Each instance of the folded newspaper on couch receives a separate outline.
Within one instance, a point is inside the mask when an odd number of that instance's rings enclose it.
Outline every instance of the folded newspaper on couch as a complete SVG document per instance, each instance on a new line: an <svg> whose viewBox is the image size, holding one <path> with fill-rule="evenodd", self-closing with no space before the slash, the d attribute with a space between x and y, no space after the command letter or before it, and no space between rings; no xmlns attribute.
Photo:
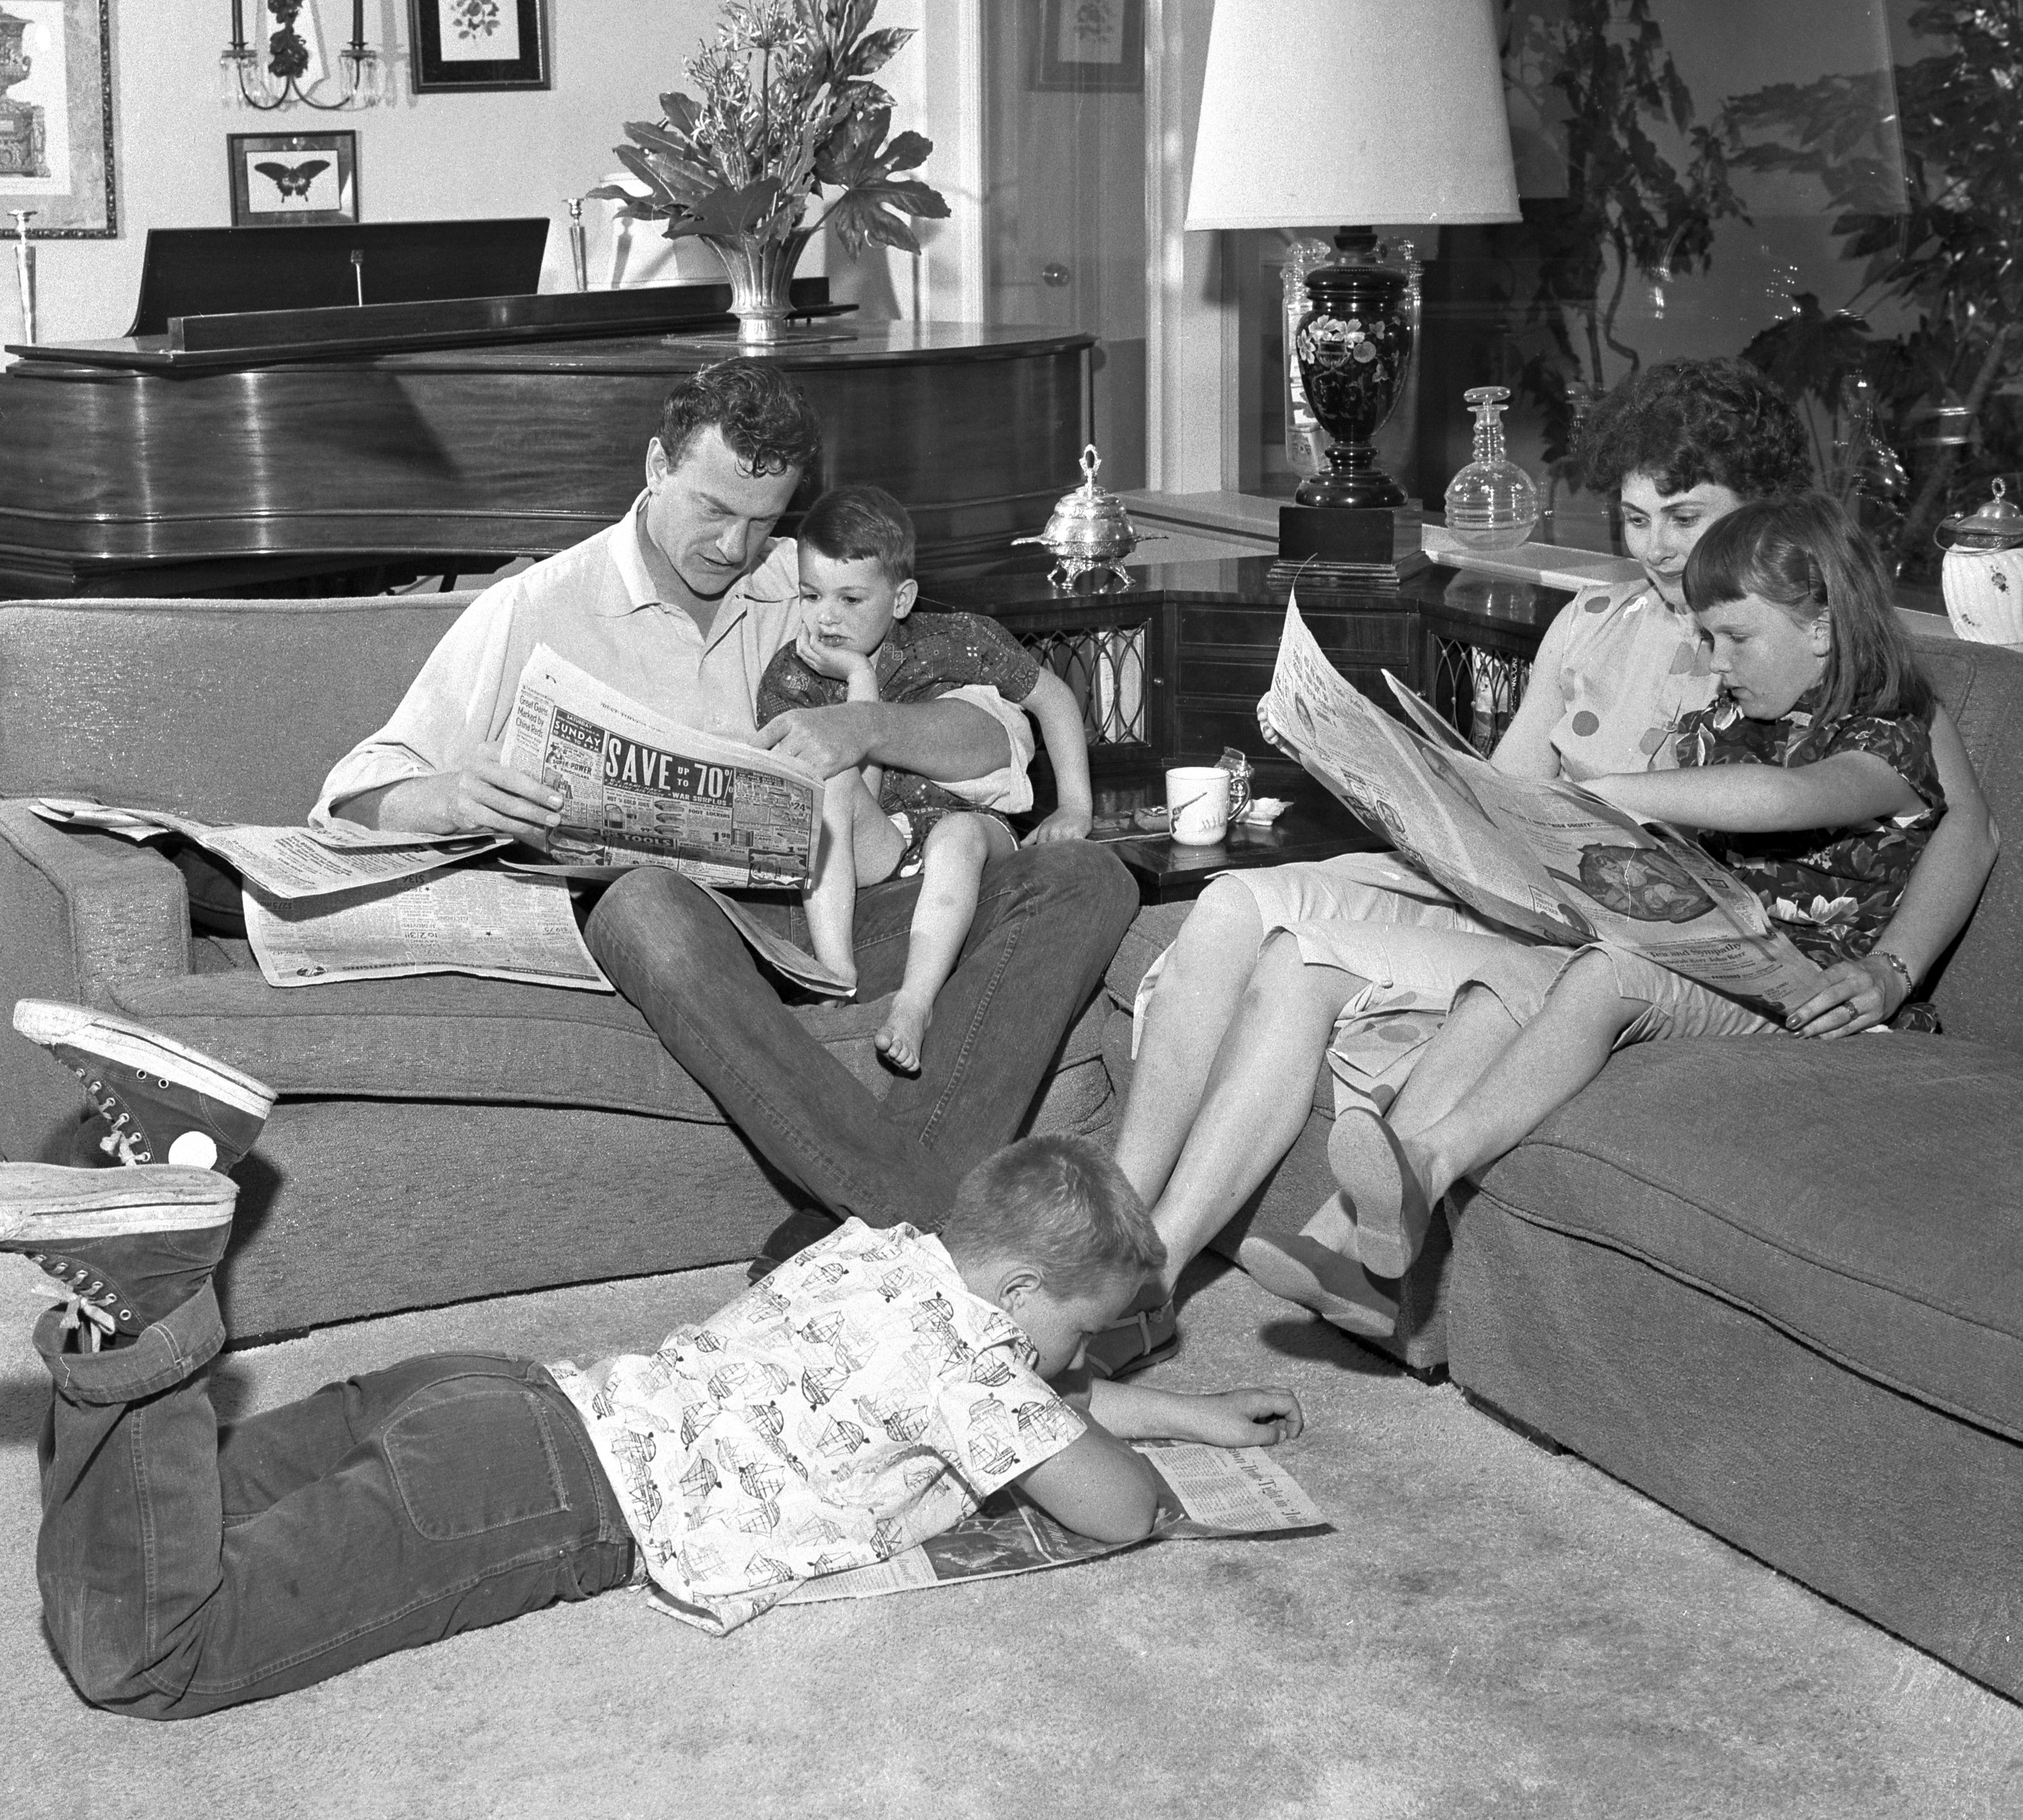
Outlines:
<svg viewBox="0 0 2023 1820"><path fill-rule="evenodd" d="M1755 894L1686 834L1663 823L1643 822L1569 780L1512 777L1479 758L1421 698L1386 674L1402 707L1427 736L1387 715L1334 671L1290 601L1271 689L1259 707L1268 735L1373 829L1385 831L1403 859L1489 921L1546 941L1572 946L1603 938L1771 1015L1780 1015L1816 992L1824 973L1776 930Z"/></svg>

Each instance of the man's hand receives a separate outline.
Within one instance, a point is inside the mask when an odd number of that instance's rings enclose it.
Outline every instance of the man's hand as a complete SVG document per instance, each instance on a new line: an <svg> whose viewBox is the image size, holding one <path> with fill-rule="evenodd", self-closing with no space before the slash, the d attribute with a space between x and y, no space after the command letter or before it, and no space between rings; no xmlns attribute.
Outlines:
<svg viewBox="0 0 2023 1820"><path fill-rule="evenodd" d="M876 735L861 704L847 703L831 706L788 710L776 716L755 735L757 744L807 766L825 779L866 762Z"/></svg>
<svg viewBox="0 0 2023 1820"><path fill-rule="evenodd" d="M1077 840L1086 838L1092 824L1092 817L1086 809L1065 806L1057 809L1024 837L1020 845L1028 847L1054 842Z"/></svg>
<svg viewBox="0 0 2023 1820"><path fill-rule="evenodd" d="M505 835L541 846L559 820L564 797L537 778L501 762L502 742L477 747L463 766L401 781L368 795L377 797L376 813L370 826L442 835L474 832ZM344 804L337 811L346 815L353 805Z"/></svg>
<svg viewBox="0 0 2023 1820"><path fill-rule="evenodd" d="M1304 1414L1297 1396L1289 1390L1264 1387L1190 1397L1194 1429L1190 1438L1202 1442L1228 1447L1274 1445L1297 1438L1304 1428Z"/></svg>
<svg viewBox="0 0 2023 1820"><path fill-rule="evenodd" d="M1831 1040L1864 1030L1891 1018L1910 996L1908 989L1895 967L1871 955L1859 959L1840 961L1827 969L1822 985L1813 996L1787 1014L1786 1029L1797 1036Z"/></svg>
<svg viewBox="0 0 2023 1820"><path fill-rule="evenodd" d="M876 699L875 676L869 659L864 654L844 646L825 644L805 626L796 634L796 653L807 667L823 676L849 683L860 671L872 677L873 689L869 699Z"/></svg>

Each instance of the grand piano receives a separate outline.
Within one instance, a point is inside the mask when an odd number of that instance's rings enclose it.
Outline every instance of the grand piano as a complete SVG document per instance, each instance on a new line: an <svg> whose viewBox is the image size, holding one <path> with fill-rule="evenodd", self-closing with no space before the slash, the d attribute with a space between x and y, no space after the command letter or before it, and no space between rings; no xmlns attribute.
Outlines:
<svg viewBox="0 0 2023 1820"><path fill-rule="evenodd" d="M134 324L117 340L19 347L0 378L0 598L163 596L369 589L428 573L482 573L513 557L552 554L612 522L635 493L665 391L682 375L738 350L726 286L702 284L562 295L535 293L546 221L152 232ZM1031 330L852 321L818 280L796 283L803 337L764 353L803 384L825 426L823 458L796 504L832 484L872 481L894 492L916 517L924 576L980 576L1003 564L1010 539L1042 528L1090 434L1092 337Z"/></svg>

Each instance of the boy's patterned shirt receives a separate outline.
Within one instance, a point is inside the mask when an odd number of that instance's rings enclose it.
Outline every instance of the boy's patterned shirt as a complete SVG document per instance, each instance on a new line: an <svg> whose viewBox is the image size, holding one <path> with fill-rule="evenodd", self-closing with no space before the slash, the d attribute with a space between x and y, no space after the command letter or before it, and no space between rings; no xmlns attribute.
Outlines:
<svg viewBox="0 0 2023 1820"><path fill-rule="evenodd" d="M1829 725L1814 727L1820 691L1815 688L1778 721L1753 721L1743 716L1727 696L1685 718L1676 748L1681 766L1742 763L1796 766L1846 752L1868 752L1881 758L1900 776L1926 806L1922 810L1841 828L1756 834L1704 833L1702 844L1751 887L1795 946L1822 967L1865 956L1893 915L1908 879L1946 806L1931 747L1930 718L1850 714Z"/></svg>
<svg viewBox="0 0 2023 1820"><path fill-rule="evenodd" d="M1085 1423L1036 1373L1036 1350L1012 1317L970 1292L940 1241L904 1224L876 1230L856 1220L790 1260L704 1322L676 1329L653 1355L621 1355L582 1369L565 1362L549 1368L578 1409L626 1513L646 1572L684 1618L719 1635L763 1613L801 1579L882 1560L953 1525L998 1489L1077 1439Z"/></svg>
<svg viewBox="0 0 2023 1820"><path fill-rule="evenodd" d="M1008 703L1023 703L1038 679L1038 660L993 619L967 612L917 612L894 623L872 657L881 700L905 704L935 700L957 688L975 685L993 686ZM833 705L847 700L847 683L822 674L807 665L790 641L770 660L760 682L755 714L761 729L778 714L791 708Z"/></svg>

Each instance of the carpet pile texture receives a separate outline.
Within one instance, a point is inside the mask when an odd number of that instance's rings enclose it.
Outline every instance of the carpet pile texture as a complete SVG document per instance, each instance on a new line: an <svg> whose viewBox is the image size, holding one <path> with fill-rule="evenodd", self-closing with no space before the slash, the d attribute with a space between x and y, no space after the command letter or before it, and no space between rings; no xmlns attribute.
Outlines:
<svg viewBox="0 0 2023 1820"><path fill-rule="evenodd" d="M35 1446L46 1391L25 1339L31 1310L9 1309L0 1369L0 1812L18 1818L124 1811L155 1817L462 1816L1104 1816L1104 1820L1322 1815L1350 1820L1456 1820L1487 1816L1963 1820L2023 1813L2023 1711L1693 1528L1578 1460L1539 1450L1472 1409L1451 1386L1425 1386L1219 1266L1189 1279L1183 1353L1148 1380L1180 1389L1275 1381L1300 1393L1310 1427L1282 1456L1336 1526L1316 1537L1158 1544L1080 1567L959 1588L773 1613L727 1639L711 1640L620 1592L379 1662L288 1698L167 1727L96 1713L78 1700L47 1649L34 1588ZM722 1269L510 1299L359 1324L225 1358L217 1369L221 1413L264 1407L416 1351L472 1346L548 1358L643 1348L734 1294L742 1275Z"/></svg>

